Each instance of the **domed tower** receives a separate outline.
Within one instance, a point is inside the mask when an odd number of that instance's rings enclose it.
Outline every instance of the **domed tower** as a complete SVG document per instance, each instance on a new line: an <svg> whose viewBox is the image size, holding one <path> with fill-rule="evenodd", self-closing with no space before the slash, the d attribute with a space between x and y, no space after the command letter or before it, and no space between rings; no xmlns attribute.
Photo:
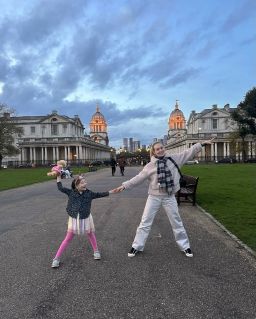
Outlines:
<svg viewBox="0 0 256 319"><path fill-rule="evenodd" d="M107 125L106 121L104 117L100 111L98 104L96 107L96 111L92 117L90 123L90 137L96 142L100 143L104 145L108 145L109 141L108 138L107 129Z"/></svg>
<svg viewBox="0 0 256 319"><path fill-rule="evenodd" d="M171 113L170 115L168 125L169 123L169 128L168 135L169 139L174 139L183 136L186 132L186 121L183 113L179 108L178 100L176 100L175 108Z"/></svg>

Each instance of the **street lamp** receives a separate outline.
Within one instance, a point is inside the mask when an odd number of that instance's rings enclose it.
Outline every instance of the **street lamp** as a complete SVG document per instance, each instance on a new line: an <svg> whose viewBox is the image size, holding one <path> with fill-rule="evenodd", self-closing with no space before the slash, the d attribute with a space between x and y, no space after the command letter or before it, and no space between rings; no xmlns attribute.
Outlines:
<svg viewBox="0 0 256 319"><path fill-rule="evenodd" d="M199 140L199 136L201 129L201 127L198 127L198 138Z"/></svg>

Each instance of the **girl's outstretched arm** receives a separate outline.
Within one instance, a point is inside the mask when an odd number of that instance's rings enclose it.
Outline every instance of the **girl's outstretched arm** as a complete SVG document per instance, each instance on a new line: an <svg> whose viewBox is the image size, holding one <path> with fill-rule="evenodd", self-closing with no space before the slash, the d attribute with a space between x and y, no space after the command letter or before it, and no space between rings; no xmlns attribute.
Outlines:
<svg viewBox="0 0 256 319"><path fill-rule="evenodd" d="M68 195L71 193L71 189L66 188L62 186L61 180L61 176L59 175L58 174L56 179L58 190Z"/></svg>

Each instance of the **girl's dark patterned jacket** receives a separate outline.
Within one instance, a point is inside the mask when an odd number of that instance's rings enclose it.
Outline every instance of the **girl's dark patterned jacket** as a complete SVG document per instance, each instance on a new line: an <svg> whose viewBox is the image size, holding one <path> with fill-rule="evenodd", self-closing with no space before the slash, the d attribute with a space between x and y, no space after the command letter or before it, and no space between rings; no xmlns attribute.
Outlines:
<svg viewBox="0 0 256 319"><path fill-rule="evenodd" d="M95 193L87 189L80 194L77 190L74 190L63 187L61 182L57 183L58 190L68 195L68 202L66 210L67 211L69 216L76 219L79 212L79 219L84 219L90 216L91 203L93 199L102 197L109 196L109 192L103 192L99 193L99 192Z"/></svg>

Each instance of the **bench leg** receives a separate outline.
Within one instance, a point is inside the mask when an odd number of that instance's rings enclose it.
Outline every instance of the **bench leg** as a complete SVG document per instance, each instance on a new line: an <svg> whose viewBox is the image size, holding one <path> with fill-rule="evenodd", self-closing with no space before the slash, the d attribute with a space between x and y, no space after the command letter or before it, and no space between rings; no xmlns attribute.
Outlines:
<svg viewBox="0 0 256 319"><path fill-rule="evenodd" d="M177 198L177 204L180 205L180 196L178 191Z"/></svg>
<svg viewBox="0 0 256 319"><path fill-rule="evenodd" d="M193 206L195 206L196 200L196 196L197 195L193 194Z"/></svg>

